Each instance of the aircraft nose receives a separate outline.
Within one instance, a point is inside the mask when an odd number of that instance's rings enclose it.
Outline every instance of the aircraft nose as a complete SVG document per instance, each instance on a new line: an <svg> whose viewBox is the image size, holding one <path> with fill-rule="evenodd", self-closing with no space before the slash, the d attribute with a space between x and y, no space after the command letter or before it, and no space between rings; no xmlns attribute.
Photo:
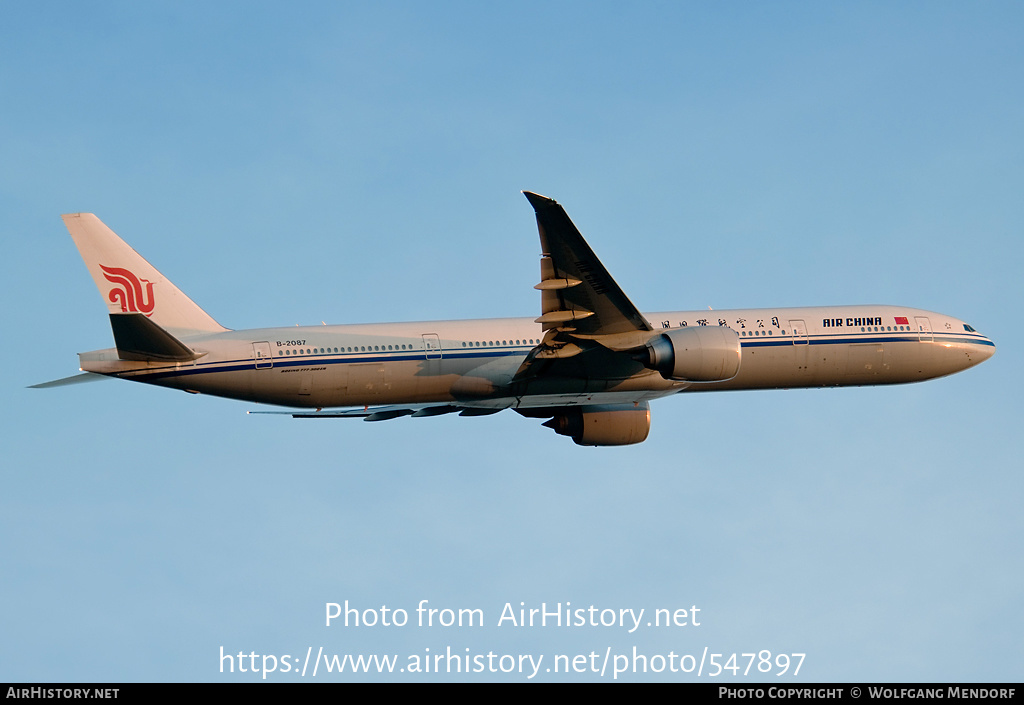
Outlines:
<svg viewBox="0 0 1024 705"><path fill-rule="evenodd" d="M994 355L996 347L992 341L986 337L981 337L972 341L969 346L967 352L971 366L976 365L987 360Z"/></svg>
<svg viewBox="0 0 1024 705"><path fill-rule="evenodd" d="M982 362L988 359L994 355L996 347L990 339L984 337L983 342L975 346L977 350L978 361Z"/></svg>

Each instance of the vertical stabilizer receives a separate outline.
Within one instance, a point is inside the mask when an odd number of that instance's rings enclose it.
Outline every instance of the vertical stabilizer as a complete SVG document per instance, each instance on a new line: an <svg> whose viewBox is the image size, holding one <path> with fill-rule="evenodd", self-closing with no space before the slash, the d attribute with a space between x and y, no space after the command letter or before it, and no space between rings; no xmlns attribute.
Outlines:
<svg viewBox="0 0 1024 705"><path fill-rule="evenodd" d="M128 313L143 313L149 320L179 336L226 330L94 215L89 213L62 215L63 220L71 235L111 314Z"/></svg>

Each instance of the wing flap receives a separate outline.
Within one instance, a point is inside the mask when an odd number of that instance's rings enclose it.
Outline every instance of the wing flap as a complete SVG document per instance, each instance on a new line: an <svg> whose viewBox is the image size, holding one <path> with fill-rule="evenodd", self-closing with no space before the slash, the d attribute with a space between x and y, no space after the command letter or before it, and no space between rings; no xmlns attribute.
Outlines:
<svg viewBox="0 0 1024 705"><path fill-rule="evenodd" d="M465 412L469 407L447 404L418 404L416 405L394 405L345 409L333 409L309 411L249 411L248 414L288 415L297 418L361 418L366 421L384 421L406 416L417 417L426 417L458 412Z"/></svg>

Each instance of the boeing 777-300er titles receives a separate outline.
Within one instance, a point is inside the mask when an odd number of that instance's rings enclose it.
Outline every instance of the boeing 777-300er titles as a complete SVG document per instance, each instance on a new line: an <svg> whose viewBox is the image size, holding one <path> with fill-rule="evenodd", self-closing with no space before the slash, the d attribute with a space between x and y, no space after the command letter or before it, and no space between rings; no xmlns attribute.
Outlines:
<svg viewBox="0 0 1024 705"><path fill-rule="evenodd" d="M620 289L556 200L524 191L536 214L541 244L540 317L229 330L220 325L98 219L87 212L62 217L108 307L115 348L79 354L82 374L36 386L55 386L104 375L188 391L300 409L286 412L297 418L361 418L372 421L453 413L471 417L512 409L527 417L546 419L545 425L583 445L623 445L644 442L650 429L649 401L680 392L908 383L947 375L983 362L995 352L994 343L961 320L924 310L882 305L640 313Z"/></svg>

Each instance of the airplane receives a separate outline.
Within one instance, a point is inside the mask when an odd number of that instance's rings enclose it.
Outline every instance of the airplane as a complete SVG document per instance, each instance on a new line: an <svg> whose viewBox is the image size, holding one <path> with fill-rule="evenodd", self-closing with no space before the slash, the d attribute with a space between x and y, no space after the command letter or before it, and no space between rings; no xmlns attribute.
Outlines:
<svg viewBox="0 0 1024 705"><path fill-rule="evenodd" d="M534 210L541 240L539 317L339 325L233 330L224 328L91 213L61 216L106 304L116 347L79 354L81 375L32 386L53 387L106 376L221 397L292 408L288 411L249 412L289 414L296 418L360 418L370 421L449 414L480 416L511 409L587 447L643 443L650 431L650 401L681 392L897 384L942 377L979 364L994 354L995 344L963 321L940 313L900 306L872 305L641 313L616 283L556 200L523 191Z"/></svg>

